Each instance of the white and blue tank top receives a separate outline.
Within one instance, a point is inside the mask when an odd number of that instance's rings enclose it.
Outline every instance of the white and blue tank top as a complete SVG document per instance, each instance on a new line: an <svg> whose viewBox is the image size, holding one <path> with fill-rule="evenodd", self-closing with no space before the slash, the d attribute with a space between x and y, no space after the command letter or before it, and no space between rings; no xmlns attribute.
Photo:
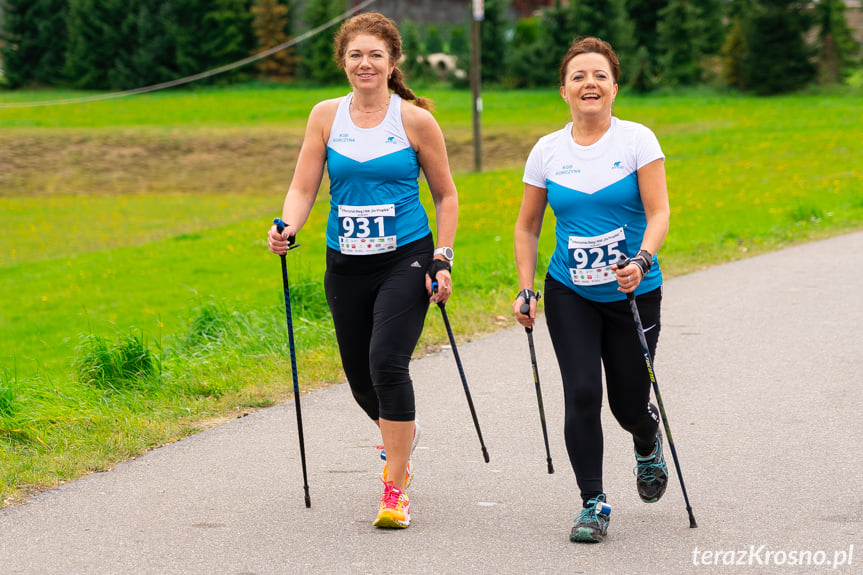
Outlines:
<svg viewBox="0 0 863 575"><path fill-rule="evenodd" d="M523 182L547 190L547 198L556 218L556 246L548 267L549 275L587 299L600 302L607 302L625 299L625 295L617 290L616 274L609 268L621 257L633 257L640 248L646 226L646 218L637 179L637 169L665 156L653 131L640 124L612 117L609 130L591 146L580 146L573 141L570 123L560 130L542 137L533 148L526 163ZM654 255L654 264L637 289L636 295L654 290L662 284L661 272Z"/></svg>
<svg viewBox="0 0 863 575"><path fill-rule="evenodd" d="M354 93L350 93L341 100L332 125L327 146L327 166L330 183L330 210L327 228L327 246L348 255L369 255L395 251L398 247L422 238L431 233L427 213L420 202L418 180L420 167L416 154L408 140L401 116L402 99L393 92L384 121L372 128L359 128L351 120L349 108Z"/></svg>

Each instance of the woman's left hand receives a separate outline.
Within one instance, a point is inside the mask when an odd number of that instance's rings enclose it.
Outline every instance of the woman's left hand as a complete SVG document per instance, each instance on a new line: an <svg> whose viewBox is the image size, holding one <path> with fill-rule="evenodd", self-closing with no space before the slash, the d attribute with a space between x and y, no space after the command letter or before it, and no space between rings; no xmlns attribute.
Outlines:
<svg viewBox="0 0 863 575"><path fill-rule="evenodd" d="M624 293L630 293L634 291L640 283L643 278L641 267L634 263L630 263L623 268L617 267L616 269L617 279L619 286L618 290Z"/></svg>

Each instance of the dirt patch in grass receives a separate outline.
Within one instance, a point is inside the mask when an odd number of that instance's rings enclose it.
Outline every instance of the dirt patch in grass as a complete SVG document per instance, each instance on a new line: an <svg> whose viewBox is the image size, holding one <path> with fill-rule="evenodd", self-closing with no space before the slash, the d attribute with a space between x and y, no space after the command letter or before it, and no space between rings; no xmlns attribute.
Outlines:
<svg viewBox="0 0 863 575"><path fill-rule="evenodd" d="M30 197L82 195L114 195L166 193L226 193L283 194L287 191L301 144L302 134L272 130L175 132L117 131L16 130L0 135L0 197ZM538 135L523 134L485 133L482 141L483 171L522 166ZM470 132L446 134L450 164L455 173L472 171L474 167L474 148Z"/></svg>
<svg viewBox="0 0 863 575"><path fill-rule="evenodd" d="M301 141L293 135L278 133L163 133L102 131L70 132L52 130L20 132L0 138L0 196L102 195L116 195L146 193L205 193L210 194L248 192L270 193L275 189L286 190Z"/></svg>

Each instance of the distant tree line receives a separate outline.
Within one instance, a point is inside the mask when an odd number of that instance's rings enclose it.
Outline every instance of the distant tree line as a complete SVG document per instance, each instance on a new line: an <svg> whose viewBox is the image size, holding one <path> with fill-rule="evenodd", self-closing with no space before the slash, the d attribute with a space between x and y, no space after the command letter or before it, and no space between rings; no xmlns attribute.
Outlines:
<svg viewBox="0 0 863 575"><path fill-rule="evenodd" d="M538 8L531 16L512 21L510 8L514 0L485 0L485 18L482 24L482 81L514 88L556 85L560 58L574 37L589 34L608 40L620 55L623 72L619 81L637 91L706 84L725 85L764 95L798 90L814 82L839 83L860 67L860 48L849 28L844 0L582 0L534 2ZM329 21L346 10L347 0L4 0L4 17L0 29L5 83L9 88L36 85L99 89L129 89L180 78L221 66L290 40L301 20L306 30ZM233 82L259 77L275 80L327 84L344 81L332 58L332 38L335 28L250 65L216 77L210 81ZM469 66L469 35L470 1L465 1L465 23L447 26L400 22L407 58L402 64L410 80L448 81L457 86L466 84L467 74L429 69L427 55L443 51L455 57L463 73Z"/></svg>
<svg viewBox="0 0 863 575"><path fill-rule="evenodd" d="M247 57L251 54L287 41L292 35L294 0L5 0L2 55L6 84L11 87L31 85L64 86L88 89L128 89L163 82L209 70ZM288 49L261 61L257 68L243 68L215 79L222 82L245 80L257 74L276 79L290 79L297 73L294 50Z"/></svg>
<svg viewBox="0 0 863 575"><path fill-rule="evenodd" d="M622 74L620 82L638 91L648 91L661 87L691 86L704 84L725 85L756 93L771 94L797 90L817 80L826 83L840 83L860 66L860 47L853 37L846 16L847 6L843 0L589 0L555 1L532 17L522 19L512 25L502 15L509 0L485 0L486 18L483 24L483 78L495 80L514 87L543 86L556 83L561 56L574 36L591 35L603 38L613 45L621 60ZM508 44L505 57L486 58L486 41L499 45Z"/></svg>

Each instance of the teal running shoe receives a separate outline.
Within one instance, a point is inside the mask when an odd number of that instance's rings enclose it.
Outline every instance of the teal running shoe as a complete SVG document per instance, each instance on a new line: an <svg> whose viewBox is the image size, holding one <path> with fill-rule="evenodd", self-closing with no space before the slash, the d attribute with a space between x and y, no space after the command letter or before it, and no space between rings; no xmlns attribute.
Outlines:
<svg viewBox="0 0 863 575"><path fill-rule="evenodd" d="M610 519L611 507L606 501L606 497L603 493L589 500L584 508L574 521L575 524L571 531L570 540L574 542L586 542L590 543L601 542L606 534Z"/></svg>
<svg viewBox="0 0 863 575"><path fill-rule="evenodd" d="M650 503L658 501L664 493L668 484L667 466L663 454L663 444L661 431L657 430L656 443L653 452L647 456L640 456L636 449L635 454L637 466L632 470L636 477L637 489L639 495L643 502Z"/></svg>

